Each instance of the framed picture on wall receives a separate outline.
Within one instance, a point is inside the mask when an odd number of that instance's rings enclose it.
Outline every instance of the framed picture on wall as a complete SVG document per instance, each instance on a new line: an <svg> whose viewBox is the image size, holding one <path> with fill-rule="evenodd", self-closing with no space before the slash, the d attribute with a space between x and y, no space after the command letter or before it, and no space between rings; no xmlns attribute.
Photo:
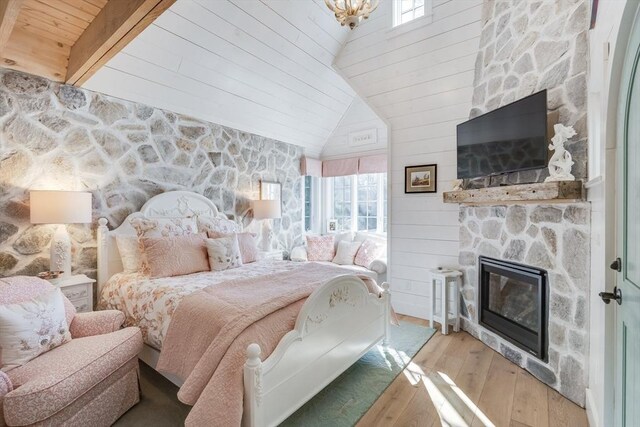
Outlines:
<svg viewBox="0 0 640 427"><path fill-rule="evenodd" d="M432 165L409 166L405 167L405 193L437 193L437 164L430 164Z"/></svg>
<svg viewBox="0 0 640 427"><path fill-rule="evenodd" d="M260 200L281 200L281 184L277 182L261 181L260 184Z"/></svg>
<svg viewBox="0 0 640 427"><path fill-rule="evenodd" d="M335 219L331 219L327 221L327 232L330 233L335 233L337 230L337 220Z"/></svg>

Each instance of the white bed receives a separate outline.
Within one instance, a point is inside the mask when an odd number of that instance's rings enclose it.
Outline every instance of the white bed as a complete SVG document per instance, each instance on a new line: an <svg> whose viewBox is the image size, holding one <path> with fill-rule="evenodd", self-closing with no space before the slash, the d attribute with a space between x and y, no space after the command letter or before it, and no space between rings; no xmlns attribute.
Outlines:
<svg viewBox="0 0 640 427"><path fill-rule="evenodd" d="M365 284L355 276L341 276L330 280L312 293L307 299L299 313L294 329L285 335L270 356L262 361L260 357L260 347L256 344L248 345L244 373L244 408L242 423L246 426L270 426L279 424L348 368L371 348L388 337L391 311L388 284L382 284L384 290L381 296L369 292ZM117 229L110 231L104 218L99 219L98 236L98 291L100 296L103 286L117 273L122 277L123 268L115 239L116 235L136 235L129 220L132 216L141 215L151 218L185 218L195 216L224 217L210 200L198 194L184 191L162 193L152 198L144 205L139 213L134 213ZM160 352L156 349L161 343L161 333L155 338L146 336L147 343L140 357L144 362L155 368ZM261 268L292 269L294 264L282 262L267 266L258 264L244 270L259 274ZM336 304L333 295L348 295L345 301ZM204 277L193 282L205 283L207 273L201 273ZM166 377L176 384L182 385L178 378ZM199 284L191 287L197 289Z"/></svg>

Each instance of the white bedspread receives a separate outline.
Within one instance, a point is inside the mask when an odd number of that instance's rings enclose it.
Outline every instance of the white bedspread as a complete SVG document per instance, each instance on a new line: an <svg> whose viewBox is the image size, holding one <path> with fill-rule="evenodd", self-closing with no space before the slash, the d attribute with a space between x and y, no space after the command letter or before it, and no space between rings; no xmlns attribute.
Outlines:
<svg viewBox="0 0 640 427"><path fill-rule="evenodd" d="M161 349L172 315L182 298L196 291L212 285L235 279L248 278L292 270L301 267L301 263L271 260L263 260L257 262L246 264L239 268L216 272L206 272L174 277L153 279L138 273L131 274L121 273L114 275L103 287L98 304L99 309L114 309L122 311L126 317L126 326L136 326L140 327L145 342L157 349Z"/></svg>

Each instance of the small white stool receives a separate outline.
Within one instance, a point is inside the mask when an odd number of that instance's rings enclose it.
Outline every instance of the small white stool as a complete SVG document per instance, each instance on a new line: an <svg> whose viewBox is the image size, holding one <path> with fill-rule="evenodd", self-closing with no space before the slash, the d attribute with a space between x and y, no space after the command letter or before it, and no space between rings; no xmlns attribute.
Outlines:
<svg viewBox="0 0 640 427"><path fill-rule="evenodd" d="M448 334L448 326L452 322L454 331L458 332L460 328L459 303L459 281L462 274L460 271L447 269L434 269L429 270L431 285L431 302L430 327L434 328L434 320L440 321L442 328L442 334ZM440 285L441 295L441 317L435 317L436 305L436 287ZM447 291L452 291L454 296L454 301L450 314L449 299L450 293Z"/></svg>

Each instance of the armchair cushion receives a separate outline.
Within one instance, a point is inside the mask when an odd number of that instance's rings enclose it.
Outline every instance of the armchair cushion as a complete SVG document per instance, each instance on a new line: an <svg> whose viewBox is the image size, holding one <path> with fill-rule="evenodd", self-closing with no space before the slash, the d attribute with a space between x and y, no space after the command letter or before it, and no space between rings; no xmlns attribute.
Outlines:
<svg viewBox="0 0 640 427"><path fill-rule="evenodd" d="M136 357L142 348L142 338L139 328L125 328L112 333L76 339L40 356L26 364L10 371L8 375L15 389L4 396L4 420L10 425L30 425L50 418L71 404L107 378L115 371Z"/></svg>
<svg viewBox="0 0 640 427"><path fill-rule="evenodd" d="M119 330L124 323L125 317L123 313L117 310L100 311L76 314L70 327L70 331L73 338L79 338L105 334Z"/></svg>
<svg viewBox="0 0 640 427"><path fill-rule="evenodd" d="M379 274L383 274L386 273L387 269L387 264L386 260L382 259L376 259L371 262L371 264L367 267L371 270Z"/></svg>

